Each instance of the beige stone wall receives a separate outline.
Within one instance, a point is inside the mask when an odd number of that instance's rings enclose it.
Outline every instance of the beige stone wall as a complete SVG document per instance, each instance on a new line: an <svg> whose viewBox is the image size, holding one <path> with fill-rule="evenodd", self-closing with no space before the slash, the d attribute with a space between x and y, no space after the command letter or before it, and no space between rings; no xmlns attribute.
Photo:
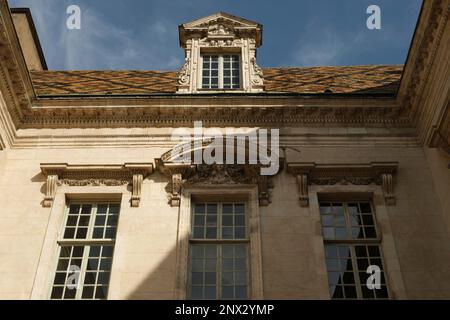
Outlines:
<svg viewBox="0 0 450 320"><path fill-rule="evenodd" d="M341 146L312 146L315 140L299 133L303 130L288 130L291 135L282 137L282 145L297 146L301 153L288 148L286 154L287 161L327 163L365 163L373 161L399 161L395 190L397 205L386 206L379 186L310 186L310 207L300 207L298 189L295 178L285 171L275 177L271 205L259 208L261 237L264 298L283 299L300 299L307 298L328 299L327 279L316 192L373 192L376 214L383 238L383 249L391 290L395 298L450 298L450 239L448 225L448 185L442 172L436 171L433 151L426 155L421 147L405 143L400 147L376 146L351 137ZM56 242L61 227L66 195L101 194L97 198L119 197L122 203L110 287L110 299L170 299L174 297L175 285L178 217L179 207L169 207L166 190L167 178L158 173L152 174L144 181L140 206L136 208L130 207L130 190L125 187L59 187L52 208L43 208L41 204L45 193L45 178L40 172L40 163L101 164L119 164L127 162L150 162L169 149L161 147L119 147L115 148L93 147L89 148L47 148L5 149L0 152L0 200L2 205L0 223L0 299L48 299L56 258ZM317 129L316 133L326 133L332 142L333 131L329 129Z"/></svg>
<svg viewBox="0 0 450 320"><path fill-rule="evenodd" d="M445 153L437 148L425 148L424 151L425 152L429 167L431 171L436 192L436 193L439 198L444 216L447 225L447 229L450 233L450 172L449 168L450 162L450 156L445 154Z"/></svg>
<svg viewBox="0 0 450 320"><path fill-rule="evenodd" d="M43 70L43 66L39 54L31 29L29 22L25 13L13 13L12 16L14 24L19 40L21 47L27 66L29 70Z"/></svg>

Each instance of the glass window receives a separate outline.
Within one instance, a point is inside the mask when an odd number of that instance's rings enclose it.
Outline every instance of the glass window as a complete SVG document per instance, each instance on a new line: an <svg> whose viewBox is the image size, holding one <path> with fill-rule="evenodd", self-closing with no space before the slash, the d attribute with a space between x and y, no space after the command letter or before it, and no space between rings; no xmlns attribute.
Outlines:
<svg viewBox="0 0 450 320"><path fill-rule="evenodd" d="M194 203L193 208L193 218L190 248L190 273L188 295L189 299L248 299L248 289L249 277L248 246L249 240L248 236L246 212L244 203Z"/></svg>
<svg viewBox="0 0 450 320"><path fill-rule="evenodd" d="M240 89L240 77L241 72L240 67L240 55L202 55L203 62L202 69L202 89Z"/></svg>
<svg viewBox="0 0 450 320"><path fill-rule="evenodd" d="M96 204L69 204L62 237L59 242L59 256L50 298L55 299L106 299L107 295L114 248L114 244L120 205L113 203L100 203Z"/></svg>
<svg viewBox="0 0 450 320"><path fill-rule="evenodd" d="M370 202L319 202L325 249L330 295L332 299L385 299L389 298L378 235L372 207ZM369 288L367 281L374 272L367 272L369 266L375 266L379 268L380 288ZM368 282L372 284L373 280Z"/></svg>

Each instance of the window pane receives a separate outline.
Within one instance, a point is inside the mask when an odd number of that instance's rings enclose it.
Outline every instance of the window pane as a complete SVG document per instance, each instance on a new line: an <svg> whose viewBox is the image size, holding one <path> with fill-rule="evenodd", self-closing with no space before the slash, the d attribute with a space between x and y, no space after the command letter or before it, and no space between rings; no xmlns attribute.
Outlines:
<svg viewBox="0 0 450 320"><path fill-rule="evenodd" d="M108 210L108 205L106 204L98 204L97 209L97 214L106 214L106 213Z"/></svg>
<svg viewBox="0 0 450 320"><path fill-rule="evenodd" d="M233 299L234 297L234 287L232 286L225 286L223 287L222 288L222 299Z"/></svg>
<svg viewBox="0 0 450 320"><path fill-rule="evenodd" d="M107 216L98 215L96 216L95 225L98 226L103 226L105 225L106 217Z"/></svg>
<svg viewBox="0 0 450 320"><path fill-rule="evenodd" d="M74 214L78 215L80 210L80 206L81 207L79 204L72 204L71 206L70 204L69 210L69 214Z"/></svg>
<svg viewBox="0 0 450 320"><path fill-rule="evenodd" d="M244 239L246 236L246 231L245 227L235 227L235 231L234 238L237 239Z"/></svg>
<svg viewBox="0 0 450 320"><path fill-rule="evenodd" d="M194 226L204 226L205 224L205 216L203 215L195 215L194 218Z"/></svg>
<svg viewBox="0 0 450 320"><path fill-rule="evenodd" d="M75 228L66 228L64 234L64 239L73 239L75 235Z"/></svg>
<svg viewBox="0 0 450 320"><path fill-rule="evenodd" d="M238 299L247 299L247 287L245 286L236 286L235 291L235 298Z"/></svg>
<svg viewBox="0 0 450 320"><path fill-rule="evenodd" d="M193 299L203 299L203 287L199 286L195 286L191 287L191 294L190 298Z"/></svg>
<svg viewBox="0 0 450 320"><path fill-rule="evenodd" d="M51 299L62 299L63 295L64 287L60 287L54 286L52 290L51 297Z"/></svg>
<svg viewBox="0 0 450 320"><path fill-rule="evenodd" d="M205 294L205 299L210 299L210 300L218 298L216 296L216 287L214 286L206 286L204 290Z"/></svg>
<svg viewBox="0 0 450 320"><path fill-rule="evenodd" d="M83 286L82 297L84 299L92 299L94 295L94 286L85 286L84 288Z"/></svg>
<svg viewBox="0 0 450 320"><path fill-rule="evenodd" d="M205 248L205 254L206 258L216 258L217 256L217 247L213 245L207 245Z"/></svg>
<svg viewBox="0 0 450 320"><path fill-rule="evenodd" d="M217 237L217 228L213 227L215 228L207 228L206 231L206 238L209 239L216 239Z"/></svg>
<svg viewBox="0 0 450 320"><path fill-rule="evenodd" d="M234 208L235 210L234 214L245 214L245 205L243 204L235 204Z"/></svg>
<svg viewBox="0 0 450 320"><path fill-rule="evenodd" d="M231 215L223 215L222 218L222 225L227 226L232 226L233 224L233 216Z"/></svg>
<svg viewBox="0 0 450 320"><path fill-rule="evenodd" d="M225 214L232 214L233 212L233 204L223 204L222 209L222 213Z"/></svg>
<svg viewBox="0 0 450 320"><path fill-rule="evenodd" d="M86 245L66 246L61 247L51 295L51 299L74 299L78 298L87 299L105 299L108 285L113 253L113 245L90 245L87 242ZM80 208L80 212L74 213L73 205L69 207L69 216L80 213L80 219L86 217L90 218L92 205L76 205ZM78 222L77 235L78 237L82 231L81 235L85 240L84 233L87 228L81 227ZM83 262L84 258L87 261Z"/></svg>
<svg viewBox="0 0 450 320"><path fill-rule="evenodd" d="M203 273L199 272L192 272L191 279L192 285L202 285L204 284L203 279Z"/></svg>

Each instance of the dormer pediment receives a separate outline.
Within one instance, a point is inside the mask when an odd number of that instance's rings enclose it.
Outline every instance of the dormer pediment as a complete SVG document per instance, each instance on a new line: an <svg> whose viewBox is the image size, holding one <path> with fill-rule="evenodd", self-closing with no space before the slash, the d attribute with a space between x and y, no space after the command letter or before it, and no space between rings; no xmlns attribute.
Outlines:
<svg viewBox="0 0 450 320"><path fill-rule="evenodd" d="M186 23L179 26L180 36L180 46L185 47L187 39L194 37L205 38L230 39L246 37L253 38L255 41L256 48L260 46L262 41L262 26L258 23L222 12L220 12L215 14Z"/></svg>

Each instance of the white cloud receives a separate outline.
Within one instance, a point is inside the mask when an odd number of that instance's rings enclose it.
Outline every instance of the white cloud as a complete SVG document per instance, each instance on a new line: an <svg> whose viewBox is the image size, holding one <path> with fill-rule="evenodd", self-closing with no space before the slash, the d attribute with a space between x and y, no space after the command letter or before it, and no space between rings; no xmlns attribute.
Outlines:
<svg viewBox="0 0 450 320"><path fill-rule="evenodd" d="M65 20L68 16L65 12L65 5L57 0L43 0L35 1L15 0L9 5L30 7L39 35L49 67L56 66L60 68L69 70L94 69L141 69L145 66L150 69L177 69L182 65L183 55L181 50L173 51L174 43L177 43L177 24L164 19L154 20L135 34L133 30L112 23L100 12L96 12L81 5L81 30L70 30L66 28Z"/></svg>
<svg viewBox="0 0 450 320"><path fill-rule="evenodd" d="M314 32L314 38L302 39L300 40L300 44L294 55L294 63L303 66L317 66L332 65L336 64L343 53L345 48L342 39L333 31L326 29L324 29L319 32Z"/></svg>

